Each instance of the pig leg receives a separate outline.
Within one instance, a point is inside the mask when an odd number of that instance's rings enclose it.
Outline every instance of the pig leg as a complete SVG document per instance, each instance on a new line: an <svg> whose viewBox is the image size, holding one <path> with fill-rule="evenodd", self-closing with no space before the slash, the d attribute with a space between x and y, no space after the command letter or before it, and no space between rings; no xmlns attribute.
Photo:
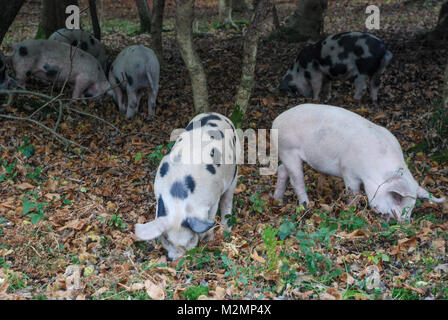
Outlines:
<svg viewBox="0 0 448 320"><path fill-rule="evenodd" d="M368 77L365 75L358 75L358 76L355 80L355 92L354 99L358 100L359 101L361 100L363 93L367 86L366 83Z"/></svg>
<svg viewBox="0 0 448 320"><path fill-rule="evenodd" d="M132 118L138 111L138 98L136 94L136 90L128 85L126 87L127 101L128 103L127 108L126 117L128 120Z"/></svg>
<svg viewBox="0 0 448 320"><path fill-rule="evenodd" d="M318 102L321 91L323 82L323 77L321 73L314 75L313 76L311 80L311 84L313 92L313 99Z"/></svg>
<svg viewBox="0 0 448 320"><path fill-rule="evenodd" d="M303 168L303 163L298 152L293 150L288 150L288 152L279 154L281 160L286 168L287 171L290 178L290 182L294 189L298 198L300 204L307 203L308 205L309 201L307 195L304 181Z"/></svg>
<svg viewBox="0 0 448 320"><path fill-rule="evenodd" d="M381 73L377 73L371 78L370 83L370 93L372 100L376 106L378 103L378 91L381 81L380 82L380 77Z"/></svg>
<svg viewBox="0 0 448 320"><path fill-rule="evenodd" d="M155 100L154 91L151 89L149 89L148 92L148 98L147 102L148 106L148 111L147 120L151 120L153 117L155 113Z"/></svg>
<svg viewBox="0 0 448 320"><path fill-rule="evenodd" d="M331 88L332 88L331 84L331 80L327 78L325 80L324 78L323 86L322 90L324 95L324 102L328 102L331 98Z"/></svg>
<svg viewBox="0 0 448 320"><path fill-rule="evenodd" d="M114 75L111 73L109 77L109 81L111 84L113 95L114 101L117 105L119 109L120 113L125 114L126 112L126 107L124 99L124 95L121 88Z"/></svg>
<svg viewBox="0 0 448 320"><path fill-rule="evenodd" d="M287 181L288 177L288 173L284 165L283 164L278 167L277 174L277 183L276 188L274 194L274 199L280 201L281 205L283 205L283 196L286 189Z"/></svg>
<svg viewBox="0 0 448 320"><path fill-rule="evenodd" d="M343 178L346 190L348 191L351 196L347 204L351 204L354 199L355 201L355 197L351 197L353 196L357 193L360 192L361 184L362 182L358 179L351 176L343 175Z"/></svg>
<svg viewBox="0 0 448 320"><path fill-rule="evenodd" d="M151 75L147 75L150 82L150 87L148 90L148 111L147 120L151 120L155 113L155 108L158 91L158 82L154 79L151 78Z"/></svg>
<svg viewBox="0 0 448 320"><path fill-rule="evenodd" d="M232 214L232 203L235 187L236 189L237 180L236 177L230 186L227 190L221 197L220 202L221 220L222 226L223 224L224 231L230 232L231 228L228 226L228 222L226 216Z"/></svg>
<svg viewBox="0 0 448 320"><path fill-rule="evenodd" d="M75 83L72 95L72 99L77 99L82 98L83 94L84 91L88 88L87 81L81 77L77 77L75 81Z"/></svg>

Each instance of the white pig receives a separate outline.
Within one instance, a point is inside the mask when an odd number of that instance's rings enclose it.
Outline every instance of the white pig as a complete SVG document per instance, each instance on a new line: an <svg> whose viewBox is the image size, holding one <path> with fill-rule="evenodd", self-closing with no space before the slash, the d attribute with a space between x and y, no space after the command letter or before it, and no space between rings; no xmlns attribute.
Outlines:
<svg viewBox="0 0 448 320"><path fill-rule="evenodd" d="M213 239L214 218L219 206L221 213L221 221L225 228L229 230L225 216L231 214L233 194L237 181L237 176L240 145L233 125L229 119L219 113L204 113L195 117L187 127L185 132L180 135L169 154L162 159L157 172L154 185L154 191L157 202L156 219L148 223L135 225L135 235L142 240L150 240L156 238L160 238L162 244L168 252L168 257L174 260L184 255L186 251L190 250L198 245L199 240L208 240Z"/></svg>
<svg viewBox="0 0 448 320"><path fill-rule="evenodd" d="M274 145L278 150L282 164L278 169L278 179L274 199L282 201L286 186L288 175L300 203L309 203L306 192L302 165L304 161L317 171L343 178L346 188L354 193L360 191L362 185L367 195L370 206L401 221L409 219L417 198L429 199L435 202L443 202L446 198L435 198L415 181L405 162L400 145L395 137L386 129L373 123L358 115L342 108L327 105L303 104L290 109L279 115L274 121L272 128L278 130L278 145Z"/></svg>
<svg viewBox="0 0 448 320"><path fill-rule="evenodd" d="M58 85L63 85L66 81L74 85L72 96L73 99L85 97L96 97L102 95L111 87L98 60L88 53L64 43L52 40L40 40L33 39L18 43L13 46L12 62L17 78L23 87L27 79L33 75L40 79L50 81Z"/></svg>
<svg viewBox="0 0 448 320"><path fill-rule="evenodd" d="M146 90L148 95L148 112L147 119L150 120L155 112L155 106L159 88L159 80L160 66L157 57L152 49L146 47L141 45L134 45L124 49L117 57L110 68L109 75L109 80L113 88L111 94L121 113L126 113L126 118L130 120L138 111L141 98L143 95L143 90Z"/></svg>

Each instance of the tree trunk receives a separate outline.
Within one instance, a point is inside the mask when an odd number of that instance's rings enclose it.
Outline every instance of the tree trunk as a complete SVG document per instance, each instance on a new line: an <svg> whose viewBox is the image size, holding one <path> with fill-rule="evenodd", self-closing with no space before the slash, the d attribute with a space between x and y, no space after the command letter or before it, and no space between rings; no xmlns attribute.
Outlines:
<svg viewBox="0 0 448 320"><path fill-rule="evenodd" d="M0 0L0 8L2 8L1 12L0 13L0 45L2 42L4 37L8 30L10 26L13 22L16 16L23 4L24 4L25 0L16 0L11 2L11 0Z"/></svg>
<svg viewBox="0 0 448 320"><path fill-rule="evenodd" d="M147 0L136 0L136 3L138 11L140 22L140 31L143 33L150 33L151 31L151 21L150 10L148 5Z"/></svg>
<svg viewBox="0 0 448 320"><path fill-rule="evenodd" d="M237 128L241 128L243 117L246 112L253 89L255 81L254 81L258 47L258 42L260 37L261 29L266 18L271 9L271 0L259 0L254 4L255 8L255 11L252 17L250 25L244 37L245 39L243 47L243 56L242 75L236 98L235 108L234 109L231 118Z"/></svg>
<svg viewBox="0 0 448 320"><path fill-rule="evenodd" d="M232 0L232 10L236 12L246 12L250 10L252 10L252 8L248 0Z"/></svg>
<svg viewBox="0 0 448 320"><path fill-rule="evenodd" d="M95 38L97 38L100 42L101 38L101 30L98 17L96 4L96 0L89 0L89 7L92 24L92 28L94 33Z"/></svg>
<svg viewBox="0 0 448 320"><path fill-rule="evenodd" d="M42 0L42 4L40 16L39 26L37 31L36 38L42 38L46 39L54 32L61 28L65 28L65 24L67 16L65 12L67 6L72 5L78 5L78 0Z"/></svg>
<svg viewBox="0 0 448 320"><path fill-rule="evenodd" d="M237 27L236 26L232 20L232 2L236 0L220 0L219 3L219 21L221 25L222 26L231 25L229 26L235 27Z"/></svg>
<svg viewBox="0 0 448 320"><path fill-rule="evenodd" d="M194 15L194 0L176 0L176 36L183 60L188 70L190 75L193 93L194 106L196 113L209 111L208 93L206 75L200 59L194 48L192 26Z"/></svg>
<svg viewBox="0 0 448 320"><path fill-rule="evenodd" d="M310 40L316 40L321 37L323 30L323 15L328 6L328 0L300 0L297 7L292 15L287 20L285 24L279 30L275 30L271 36L284 39L289 42L298 42Z"/></svg>
<svg viewBox="0 0 448 320"><path fill-rule="evenodd" d="M448 1L446 1L442 6L440 11L437 25L435 29L430 32L429 32L428 36L430 40L444 40L448 39Z"/></svg>
<svg viewBox="0 0 448 320"><path fill-rule="evenodd" d="M152 47L158 58L160 64L163 64L163 50L162 41L163 21L163 17L165 4L165 0L154 0L153 5L152 22L151 29Z"/></svg>
<svg viewBox="0 0 448 320"><path fill-rule="evenodd" d="M447 65L444 78L444 100L445 114L448 114L448 62Z"/></svg>

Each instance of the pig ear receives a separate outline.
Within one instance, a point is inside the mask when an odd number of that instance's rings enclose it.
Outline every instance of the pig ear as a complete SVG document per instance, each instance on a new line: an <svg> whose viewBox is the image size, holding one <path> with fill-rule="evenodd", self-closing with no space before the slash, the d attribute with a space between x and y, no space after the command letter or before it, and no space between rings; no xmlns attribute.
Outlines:
<svg viewBox="0 0 448 320"><path fill-rule="evenodd" d="M445 197L437 198L435 197L423 188L420 185L417 190L417 198L426 199L428 199L436 203L440 203L445 201Z"/></svg>
<svg viewBox="0 0 448 320"><path fill-rule="evenodd" d="M185 219L182 223L182 226L188 228L197 233L203 233L207 231L216 224L214 223L216 222L211 222L193 217L190 217Z"/></svg>
<svg viewBox="0 0 448 320"><path fill-rule="evenodd" d="M158 218L153 221L145 224L135 224L135 233L137 237L138 238L142 240L151 240L159 237L162 233L166 231L166 223L165 218Z"/></svg>
<svg viewBox="0 0 448 320"><path fill-rule="evenodd" d="M388 192L392 194L393 199L396 204L401 204L403 198L407 197L414 198L415 198L415 194L412 194L409 189L409 187L407 181L401 178L395 178L397 179L393 179L390 183L390 185L388 188Z"/></svg>

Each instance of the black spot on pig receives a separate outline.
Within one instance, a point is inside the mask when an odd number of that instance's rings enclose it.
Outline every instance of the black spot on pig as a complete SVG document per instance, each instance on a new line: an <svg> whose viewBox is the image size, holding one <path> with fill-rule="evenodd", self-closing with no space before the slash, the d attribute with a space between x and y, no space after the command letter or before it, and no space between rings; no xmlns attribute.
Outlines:
<svg viewBox="0 0 448 320"><path fill-rule="evenodd" d="M223 137L224 139L224 133L220 130L211 130L207 131L207 133L210 137L211 139L222 140Z"/></svg>
<svg viewBox="0 0 448 320"><path fill-rule="evenodd" d="M164 162L160 168L160 171L161 177L164 177L167 173L169 169L169 165L166 161L165 164Z"/></svg>
<svg viewBox="0 0 448 320"><path fill-rule="evenodd" d="M94 40L91 36L90 38L90 42L92 46L95 44Z"/></svg>
<svg viewBox="0 0 448 320"><path fill-rule="evenodd" d="M338 55L339 59L343 60L349 57L349 53L354 52L355 48L355 44L358 40L359 39L357 36L353 36L349 34L347 34L343 36L342 35L338 42L339 46L344 49L343 52Z"/></svg>
<svg viewBox="0 0 448 320"><path fill-rule="evenodd" d="M88 43L84 41L82 41L81 44L80 48L85 51L89 50L88 49Z"/></svg>
<svg viewBox="0 0 448 320"><path fill-rule="evenodd" d="M206 165L207 172L208 170L213 176L216 172L216 169L215 168L212 164L210 164Z"/></svg>
<svg viewBox="0 0 448 320"><path fill-rule="evenodd" d="M332 60L330 55L328 55L324 58L320 58L318 62L319 62L320 65L325 66L331 66L332 64ZM313 66L314 67L316 71L318 68L314 66L314 63Z"/></svg>
<svg viewBox="0 0 448 320"><path fill-rule="evenodd" d="M33 74L32 73L29 69L26 73L26 76L29 77Z"/></svg>
<svg viewBox="0 0 448 320"><path fill-rule="evenodd" d="M355 55L357 55L359 57L363 55L364 54L364 50L363 48L359 46L355 46L354 51Z"/></svg>
<svg viewBox="0 0 448 320"><path fill-rule="evenodd" d="M187 187L190 191L192 193L194 192L195 188L195 182L192 176L190 175L189 175L185 177L185 183Z"/></svg>
<svg viewBox="0 0 448 320"><path fill-rule="evenodd" d="M59 69L57 67L48 65L49 64L45 64L43 67L43 68L46 72L47 77L52 78L56 76L59 72Z"/></svg>
<svg viewBox="0 0 448 320"><path fill-rule="evenodd" d="M381 41L371 36L365 39L365 41L367 46L369 50L370 55L374 56L375 57L382 58L385 54L387 49L385 45Z"/></svg>
<svg viewBox="0 0 448 320"><path fill-rule="evenodd" d="M358 69L361 74L372 76L377 71L378 71L381 61L382 60L375 57L369 57L365 58L360 58L356 60L356 64Z"/></svg>
<svg viewBox="0 0 448 320"><path fill-rule="evenodd" d="M78 46L78 42L79 41L75 40L71 43L72 46L77 47Z"/></svg>
<svg viewBox="0 0 448 320"><path fill-rule="evenodd" d="M313 59L320 57L321 48L322 48L321 42L318 42L318 43L305 47L300 53L298 57L300 67L305 68L313 61Z"/></svg>
<svg viewBox="0 0 448 320"><path fill-rule="evenodd" d="M50 78L56 77L57 73L58 75L58 70L56 69L48 69L50 70L46 71L46 75Z"/></svg>
<svg viewBox="0 0 448 320"><path fill-rule="evenodd" d="M329 69L330 75L334 77L338 77L343 75L346 74L347 70L347 66L345 64L341 64L339 63L337 64L336 64L332 67Z"/></svg>
<svg viewBox="0 0 448 320"><path fill-rule="evenodd" d="M211 114L205 116L198 121L191 122L186 128L186 131L190 131L196 126L200 125L201 127L208 126L217 127L217 124L211 122L209 121L216 120L221 120L221 118L215 115Z"/></svg>
<svg viewBox="0 0 448 320"><path fill-rule="evenodd" d="M28 55L28 49L26 47L22 46L19 49L19 55L23 57Z"/></svg>
<svg viewBox="0 0 448 320"><path fill-rule="evenodd" d="M162 217L167 215L167 214L164 203L162 196L159 196L157 206L157 217Z"/></svg>
<svg viewBox="0 0 448 320"><path fill-rule="evenodd" d="M127 80L129 86L133 86L134 81L133 77L129 75L126 73L125 73Z"/></svg>
<svg viewBox="0 0 448 320"><path fill-rule="evenodd" d="M310 80L311 79L311 75L309 71L305 71L305 75L304 73L306 79Z"/></svg>
<svg viewBox="0 0 448 320"><path fill-rule="evenodd" d="M188 192L185 188L184 184L180 182L176 181L176 183L175 181L171 187L170 192L170 193L174 198L185 199L188 197Z"/></svg>

